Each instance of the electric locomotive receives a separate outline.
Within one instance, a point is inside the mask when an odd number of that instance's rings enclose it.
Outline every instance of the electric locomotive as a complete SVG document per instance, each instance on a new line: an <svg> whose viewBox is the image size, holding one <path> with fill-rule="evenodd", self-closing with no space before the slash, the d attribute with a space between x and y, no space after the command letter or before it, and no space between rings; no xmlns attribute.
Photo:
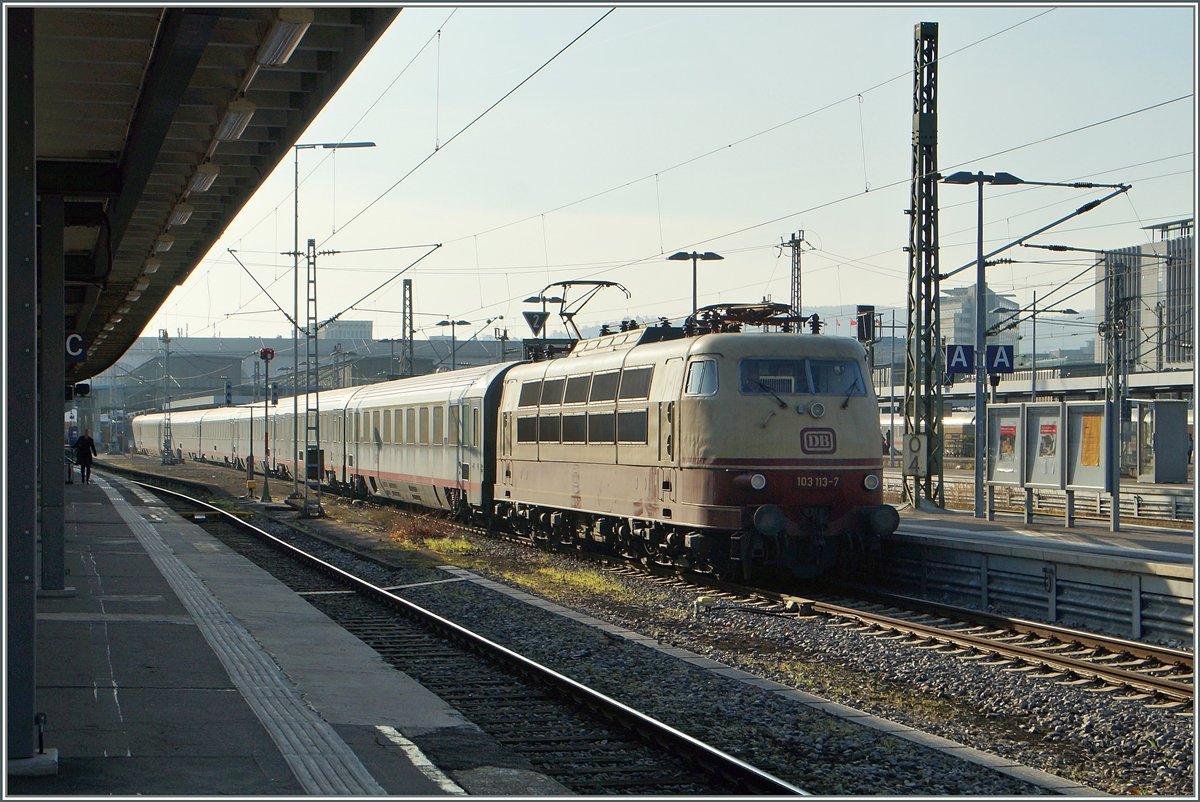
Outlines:
<svg viewBox="0 0 1200 802"><path fill-rule="evenodd" d="M882 468L877 406L862 345L849 338L772 333L715 333L667 339L651 327L580 342L568 357L515 366L505 374L497 428L496 511L518 532L564 544L605 543L623 554L746 580L774 569L807 579L868 553L900 523L895 509L882 503Z"/></svg>

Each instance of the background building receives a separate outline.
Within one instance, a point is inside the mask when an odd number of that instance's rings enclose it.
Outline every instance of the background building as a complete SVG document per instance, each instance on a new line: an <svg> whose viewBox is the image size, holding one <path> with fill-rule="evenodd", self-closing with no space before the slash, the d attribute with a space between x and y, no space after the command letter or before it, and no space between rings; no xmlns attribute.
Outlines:
<svg viewBox="0 0 1200 802"><path fill-rule="evenodd" d="M1107 252L1097 266L1096 310L1103 310L1103 320L1121 330L1125 336L1115 338L1123 349L1124 362L1132 372L1191 368L1194 357L1194 302L1195 282L1193 217L1146 227L1153 238L1152 242ZM1106 286L1111 275L1116 282L1117 308L1110 310ZM1097 337L1094 354L1097 362L1105 362L1106 339ZM1120 325L1114 321L1114 316L1122 319Z"/></svg>

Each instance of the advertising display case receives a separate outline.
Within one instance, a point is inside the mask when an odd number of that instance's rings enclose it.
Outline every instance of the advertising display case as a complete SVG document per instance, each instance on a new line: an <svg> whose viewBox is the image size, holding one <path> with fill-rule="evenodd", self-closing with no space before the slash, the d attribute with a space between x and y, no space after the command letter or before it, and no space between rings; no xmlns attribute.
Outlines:
<svg viewBox="0 0 1200 802"><path fill-rule="evenodd" d="M1076 490L1109 491L1109 441L1105 402L1100 401L1092 402L1066 402L1066 490L1071 491Z"/></svg>
<svg viewBox="0 0 1200 802"><path fill-rule="evenodd" d="M1064 404L1024 404L1024 486L1031 487L1065 489L1065 469Z"/></svg>
<svg viewBox="0 0 1200 802"><path fill-rule="evenodd" d="M986 476L989 485L1021 486L1023 477L1024 443L1022 413L1023 404L1002 404L988 407L987 412L988 431Z"/></svg>

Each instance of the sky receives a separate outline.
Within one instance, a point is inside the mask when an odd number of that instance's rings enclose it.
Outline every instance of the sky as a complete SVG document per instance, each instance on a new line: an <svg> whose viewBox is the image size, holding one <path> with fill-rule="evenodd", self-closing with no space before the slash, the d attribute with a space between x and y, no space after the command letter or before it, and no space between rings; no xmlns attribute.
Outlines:
<svg viewBox="0 0 1200 802"><path fill-rule="evenodd" d="M601 278L624 286L600 291L576 318L582 328L633 318L681 321L691 312L691 262L666 260L675 251L715 251L725 259L698 264L699 304L790 300L790 252L779 244L803 230L802 307L842 307L850 317L855 304L905 308L915 23L938 22L938 170L1010 173L1026 181L1124 183L1132 190L1030 241L1099 250L1150 242L1146 227L1195 214L1195 10L1191 5L813 6L564 6L406 6L299 142L374 141L375 148L301 151L298 235L336 253L318 259L318 316L374 321L374 338L401 337L401 281L412 278L418 338L445 334L434 324L447 317L472 323L458 328L459 339L506 326L514 339L530 335L520 312L541 308L522 301L557 281ZM146 327L199 336L291 336L290 325L274 304L291 311L293 214L293 159L288 155ZM1004 254L1016 263L989 268L988 287L1027 305L1034 294L1095 319L1091 272L1061 288L1094 261L1089 254L1017 247ZM1109 191L1024 185L985 187L985 251L991 251L1048 224ZM974 261L977 235L976 186L939 186L942 273ZM973 285L974 267L943 282L943 288ZM227 251L230 247L275 300L268 299Z"/></svg>

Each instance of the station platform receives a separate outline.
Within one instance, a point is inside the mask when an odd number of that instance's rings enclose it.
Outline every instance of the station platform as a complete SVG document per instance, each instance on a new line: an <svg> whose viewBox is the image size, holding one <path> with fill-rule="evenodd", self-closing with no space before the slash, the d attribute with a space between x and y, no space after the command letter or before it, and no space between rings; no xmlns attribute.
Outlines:
<svg viewBox="0 0 1200 802"><path fill-rule="evenodd" d="M1119 531L1111 532L1107 521L1076 518L1072 527L1067 529L1062 518L1038 514L1032 523L1026 523L1022 513L996 512L993 520L975 517L972 511L941 509L925 505L915 510L907 504L899 507L901 522L896 534L933 543L940 541L961 546L972 544L983 550L1021 550L1026 553L1074 555L1081 561L1104 561L1109 567L1155 565L1179 566L1169 573L1190 576L1193 570L1196 542L1194 531L1180 528L1136 525L1123 522Z"/></svg>
<svg viewBox="0 0 1200 802"><path fill-rule="evenodd" d="M567 795L567 789L523 763L453 709L271 577L141 489L112 476L94 475L91 483L67 485L65 499L67 584L75 593L37 598L36 709L45 713L44 754L8 763L6 795L112 795L198 796L220 795Z"/></svg>

